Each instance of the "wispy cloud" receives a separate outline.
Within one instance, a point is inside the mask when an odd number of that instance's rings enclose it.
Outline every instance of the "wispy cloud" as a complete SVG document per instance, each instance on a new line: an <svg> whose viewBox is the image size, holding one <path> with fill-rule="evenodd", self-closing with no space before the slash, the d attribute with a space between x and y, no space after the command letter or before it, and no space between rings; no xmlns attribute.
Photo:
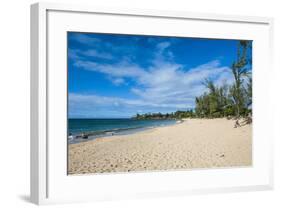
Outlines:
<svg viewBox="0 0 281 208"><path fill-rule="evenodd" d="M174 99L179 98L177 103L186 103L190 108L190 106L194 107L194 100L195 96L199 96L201 94L206 90L202 83L203 79L210 78L216 82L221 82L225 79L231 79L230 70L226 67L221 67L217 61L213 61L195 68L187 70L183 70L181 65L173 64L161 64L160 67L155 66L150 72L148 76L144 80L143 77L140 78L142 83L145 87L143 88L135 88L131 91L133 92L141 97L146 100L155 100L155 102L170 102L174 103L177 101Z"/></svg>
<svg viewBox="0 0 281 208"><path fill-rule="evenodd" d="M126 82L124 78L113 78L109 77L109 78L114 85L118 86L124 84L126 84Z"/></svg>
<svg viewBox="0 0 281 208"><path fill-rule="evenodd" d="M119 62L116 64L102 64L95 62L78 60L74 65L77 67L87 70L101 73L112 76L112 77L135 78L144 76L147 72L137 65L135 64L128 63L127 61L123 61Z"/></svg>
<svg viewBox="0 0 281 208"><path fill-rule="evenodd" d="M84 50L73 49L69 49L69 57L73 59L74 61L85 60L87 59L85 58L96 58L100 59L111 60L115 58L109 53L98 51L94 49Z"/></svg>
<svg viewBox="0 0 281 208"><path fill-rule="evenodd" d="M98 52L97 50L91 49L92 50L88 50L84 52L82 52L83 55L91 57L95 57L105 59L113 59L113 56L111 54L102 52Z"/></svg>
<svg viewBox="0 0 281 208"><path fill-rule="evenodd" d="M112 117L110 118L119 117L130 117L138 112L170 112L174 111L175 107L178 109L182 109L187 106L184 104L174 104L160 103L150 102L140 99L127 99L116 97L111 97L103 96L92 94L85 94L69 93L69 117L77 117L81 118L86 117L93 118L93 117L97 118Z"/></svg>
<svg viewBox="0 0 281 208"><path fill-rule="evenodd" d="M100 39L93 37L90 36L86 34L80 33L74 33L69 37L73 40L78 42L79 43L90 45L99 43L101 42Z"/></svg>

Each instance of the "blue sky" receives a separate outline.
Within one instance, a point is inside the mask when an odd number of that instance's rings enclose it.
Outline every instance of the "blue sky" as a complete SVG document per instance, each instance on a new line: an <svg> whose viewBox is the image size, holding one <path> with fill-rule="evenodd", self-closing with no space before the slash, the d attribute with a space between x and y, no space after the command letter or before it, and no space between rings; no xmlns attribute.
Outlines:
<svg viewBox="0 0 281 208"><path fill-rule="evenodd" d="M206 78L213 80L218 85L233 82L230 66L236 58L237 46L237 40L224 40L189 38L164 37L152 36L126 35L68 32L68 94L69 104L68 109L70 118L125 118L133 116L137 113L160 112L165 113L180 110L193 109L195 106L195 97L203 94L206 90L202 82Z"/></svg>

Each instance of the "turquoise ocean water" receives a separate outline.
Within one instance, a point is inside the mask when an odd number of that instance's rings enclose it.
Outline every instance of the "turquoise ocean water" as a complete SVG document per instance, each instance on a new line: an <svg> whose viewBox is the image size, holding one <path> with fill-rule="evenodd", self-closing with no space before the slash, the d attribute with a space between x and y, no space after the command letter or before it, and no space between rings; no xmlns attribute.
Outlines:
<svg viewBox="0 0 281 208"><path fill-rule="evenodd" d="M73 134L71 135L77 136L83 134L83 133L89 135L89 138L93 138L111 135L122 134L127 134L146 129L161 126L171 125L176 123L176 120L146 120L124 119L68 119L68 135ZM70 141L71 144L75 141ZM79 142L80 140L75 139Z"/></svg>

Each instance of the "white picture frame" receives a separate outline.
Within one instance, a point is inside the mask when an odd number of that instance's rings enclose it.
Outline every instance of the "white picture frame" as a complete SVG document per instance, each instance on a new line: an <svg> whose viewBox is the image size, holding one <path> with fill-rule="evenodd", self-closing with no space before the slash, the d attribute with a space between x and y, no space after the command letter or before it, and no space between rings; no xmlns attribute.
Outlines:
<svg viewBox="0 0 281 208"><path fill-rule="evenodd" d="M99 8L93 6L64 4L41 3L31 5L31 202L40 204L109 200L124 198L135 198L223 192L265 190L273 189L273 161L272 152L273 148L271 131L272 113L270 109L272 105L269 94L270 88L270 77L263 70L272 71L272 38L273 18L204 14L185 12L163 11L129 9ZM166 35L170 36L227 38L234 39L245 38L252 39L257 46L253 48L254 64L254 103L253 148L253 166L248 168L232 168L208 170L176 171L139 173L110 174L87 176L66 176L66 136L58 137L54 146L54 135L66 135L65 123L66 119L65 113L66 93L66 31L72 30L86 32L100 32ZM167 21L173 22L173 31L164 28ZM190 24L192 30L188 31L179 29L186 24ZM94 30L92 25L95 20L99 22ZM153 27L157 22L158 28ZM56 69L56 73L54 77L54 69ZM125 20L128 27L123 23Z"/></svg>

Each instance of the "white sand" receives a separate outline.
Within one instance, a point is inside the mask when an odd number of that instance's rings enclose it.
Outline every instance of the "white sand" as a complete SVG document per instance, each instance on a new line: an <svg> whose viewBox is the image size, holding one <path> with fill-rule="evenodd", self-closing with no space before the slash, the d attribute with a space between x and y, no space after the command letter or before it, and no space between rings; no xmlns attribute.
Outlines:
<svg viewBox="0 0 281 208"><path fill-rule="evenodd" d="M187 119L182 123L170 126L156 128L128 135L106 137L76 144L69 144L68 170L68 174L98 173L107 172L123 172L134 171L157 170L183 169L202 168L226 167L241 166L248 166L252 164L252 125L246 125L238 128L234 128L234 120L220 119Z"/></svg>

